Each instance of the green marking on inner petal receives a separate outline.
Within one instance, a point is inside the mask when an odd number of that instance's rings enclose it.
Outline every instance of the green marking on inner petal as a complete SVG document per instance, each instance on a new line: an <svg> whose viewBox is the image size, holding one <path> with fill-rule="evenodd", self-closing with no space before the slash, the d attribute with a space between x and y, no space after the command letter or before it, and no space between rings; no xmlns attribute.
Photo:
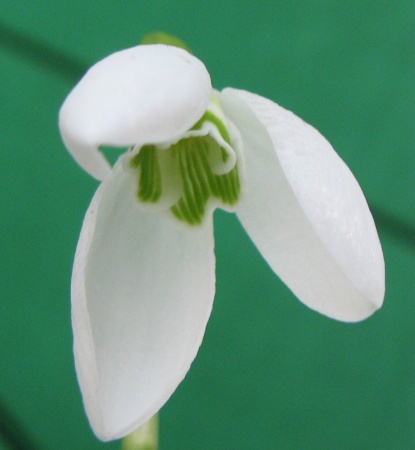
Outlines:
<svg viewBox="0 0 415 450"><path fill-rule="evenodd" d="M230 145L231 145L230 137L227 129L223 122L211 111L207 110L198 122L193 125L192 130L197 130L201 128L206 121L214 124L219 132L224 141Z"/></svg>
<svg viewBox="0 0 415 450"><path fill-rule="evenodd" d="M208 134L204 136L186 137L166 149L160 149L152 145L143 146L138 153L130 160L130 167L138 171L138 179L136 195L138 200L144 203L156 203L162 196L163 177L171 176L171 171L179 171L180 189L181 194L177 201L170 207L170 211L177 220L193 226L201 224L205 216L209 200L214 198L224 205L232 206L237 203L240 193L240 185L237 164L229 172L221 175L216 175L213 171L208 157L212 152L221 154L223 150L214 138ZM170 152L173 161L178 162L172 164L168 169L160 170L159 156L161 152Z"/></svg>
<svg viewBox="0 0 415 450"><path fill-rule="evenodd" d="M137 197L144 202L149 202L154 203L159 200L162 192L162 183L161 174L156 147L152 145L146 145L141 148L139 153L131 159L130 163L131 167L139 170L139 180L137 192Z"/></svg>
<svg viewBox="0 0 415 450"><path fill-rule="evenodd" d="M227 173L222 175L218 175L214 174L208 160L208 152L221 152L221 148L214 138L208 135L206 136L192 137L184 138L170 148L174 156L178 158L183 189L183 195L176 204L170 208L176 218L191 225L200 224L203 220L206 211L209 198L215 198L221 201L225 205L234 205L239 198L240 190L238 171L237 165Z"/></svg>
<svg viewBox="0 0 415 450"><path fill-rule="evenodd" d="M189 48L183 41L176 37L163 32L152 32L144 35L140 42L141 45L162 44L178 47L183 49L190 53L191 53Z"/></svg>
<svg viewBox="0 0 415 450"><path fill-rule="evenodd" d="M154 145L144 145L130 161L130 166L137 174L137 184L136 197L140 203L158 203L161 208L169 209L173 216L181 222L191 225L197 225L202 223L208 209L222 205L231 207L238 201L241 189L237 163L230 169L229 159L234 152L225 119L221 110L219 100L213 95L208 109L201 118L182 139L166 148L159 148ZM213 200L213 205L208 204Z"/></svg>

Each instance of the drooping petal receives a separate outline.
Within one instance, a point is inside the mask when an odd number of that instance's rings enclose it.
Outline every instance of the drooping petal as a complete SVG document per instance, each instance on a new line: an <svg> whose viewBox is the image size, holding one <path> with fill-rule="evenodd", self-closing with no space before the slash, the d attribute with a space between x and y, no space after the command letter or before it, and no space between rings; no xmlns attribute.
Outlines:
<svg viewBox="0 0 415 450"><path fill-rule="evenodd" d="M233 89L226 89L221 95L222 108L239 129L244 145L246 173L246 190L237 213L240 220L257 247L271 267L302 302L319 312L342 321L358 321L368 316L382 305L384 293L384 264L382 252L373 220L360 187L348 168L320 133L290 112L272 102L257 95Z"/></svg>
<svg viewBox="0 0 415 450"><path fill-rule="evenodd" d="M212 90L209 74L201 61L179 48L159 44L157 45L142 45L115 53L100 61L91 68L67 97L60 111L59 124L63 140L72 155L81 167L97 179L104 179L110 176L110 166L98 149L99 145L120 146L158 144L177 139L201 117L207 108Z"/></svg>
<svg viewBox="0 0 415 450"><path fill-rule="evenodd" d="M156 213L143 212L134 204L134 188L131 175L122 172L121 165L116 164L112 178L102 184L95 196L86 215L76 254L72 282L72 314L76 368L86 410L91 424L97 436L103 440L117 439L132 431L152 416L167 400L185 375L199 348L211 310L215 291L215 265L212 221L197 229L186 227Z"/></svg>

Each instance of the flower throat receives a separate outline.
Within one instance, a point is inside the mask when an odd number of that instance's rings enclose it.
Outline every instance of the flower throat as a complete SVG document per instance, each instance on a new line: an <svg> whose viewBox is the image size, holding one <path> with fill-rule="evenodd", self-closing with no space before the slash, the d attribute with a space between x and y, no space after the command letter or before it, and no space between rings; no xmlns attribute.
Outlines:
<svg viewBox="0 0 415 450"><path fill-rule="evenodd" d="M241 191L236 155L231 145L229 133L222 119L217 101L213 99L208 109L199 121L177 142L164 149L154 145L146 145L140 148L138 154L132 157L129 163L130 167L136 171L137 177L137 184L136 197L142 203L155 204L168 197L167 206L174 217L180 221L193 226L202 224L209 206L209 202L213 202L214 206L221 206L228 209L237 203Z"/></svg>

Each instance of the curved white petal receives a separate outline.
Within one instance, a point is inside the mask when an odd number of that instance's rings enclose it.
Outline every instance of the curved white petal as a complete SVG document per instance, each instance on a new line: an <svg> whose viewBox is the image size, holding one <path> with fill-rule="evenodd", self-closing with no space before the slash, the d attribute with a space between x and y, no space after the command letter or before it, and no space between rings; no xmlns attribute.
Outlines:
<svg viewBox="0 0 415 450"><path fill-rule="evenodd" d="M361 189L350 171L328 143L317 131L290 112L270 101L254 94L227 88L221 95L221 102L225 112L240 130L244 144L246 179L246 192L237 211L238 216L249 235L272 268L290 288L300 300L313 309L339 320L356 321L368 316L382 305L384 293L384 264L382 252L374 223Z"/></svg>
<svg viewBox="0 0 415 450"><path fill-rule="evenodd" d="M144 212L135 207L133 198L134 186L130 176L125 174L117 163L112 178L101 185L87 211L76 254L72 280L72 314L76 368L87 414L96 435L103 440L115 439L126 435L150 418L167 400L185 375L199 348L211 310L215 291L215 265L212 221L201 229L193 230L168 221L161 214Z"/></svg>
<svg viewBox="0 0 415 450"><path fill-rule="evenodd" d="M176 140L202 116L208 105L212 91L210 77L203 63L185 51L179 48L159 44L157 45L142 45L115 53L100 61L91 68L67 97L60 111L59 124L63 140L72 155L81 167L97 179L104 179L110 175L110 168L104 157L98 150L99 145L118 146L157 144L172 140Z"/></svg>

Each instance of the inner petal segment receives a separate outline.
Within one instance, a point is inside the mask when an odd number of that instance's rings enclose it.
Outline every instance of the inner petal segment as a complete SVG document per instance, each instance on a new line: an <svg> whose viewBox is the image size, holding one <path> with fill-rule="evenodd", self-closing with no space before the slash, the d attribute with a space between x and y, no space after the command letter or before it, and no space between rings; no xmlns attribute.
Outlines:
<svg viewBox="0 0 415 450"><path fill-rule="evenodd" d="M202 136L186 138L180 141L172 147L172 151L177 153L181 178L183 187L183 194L177 203L170 208L175 217L181 221L186 222L193 225L202 223L203 218L205 214L209 198L213 197L218 200L224 205L232 206L237 202L240 192L240 187L237 164L228 173L221 175L217 175L213 173L209 159L212 154L219 154L225 163L228 155L211 136Z"/></svg>
<svg viewBox="0 0 415 450"><path fill-rule="evenodd" d="M173 203L169 205L169 210L177 220L192 225L198 225L202 223L209 206L221 206L227 208L231 207L237 203L241 189L237 163L227 173L217 174L213 167L217 168L219 164L226 165L230 154L210 135L192 136L185 137L166 149L161 149L151 145L144 146L130 161L130 167L137 170L138 179L136 196L139 201L145 203L157 203L163 195L163 189L172 185L171 179L176 179L178 183L179 195ZM160 167L160 160L168 156L170 163L168 167Z"/></svg>

